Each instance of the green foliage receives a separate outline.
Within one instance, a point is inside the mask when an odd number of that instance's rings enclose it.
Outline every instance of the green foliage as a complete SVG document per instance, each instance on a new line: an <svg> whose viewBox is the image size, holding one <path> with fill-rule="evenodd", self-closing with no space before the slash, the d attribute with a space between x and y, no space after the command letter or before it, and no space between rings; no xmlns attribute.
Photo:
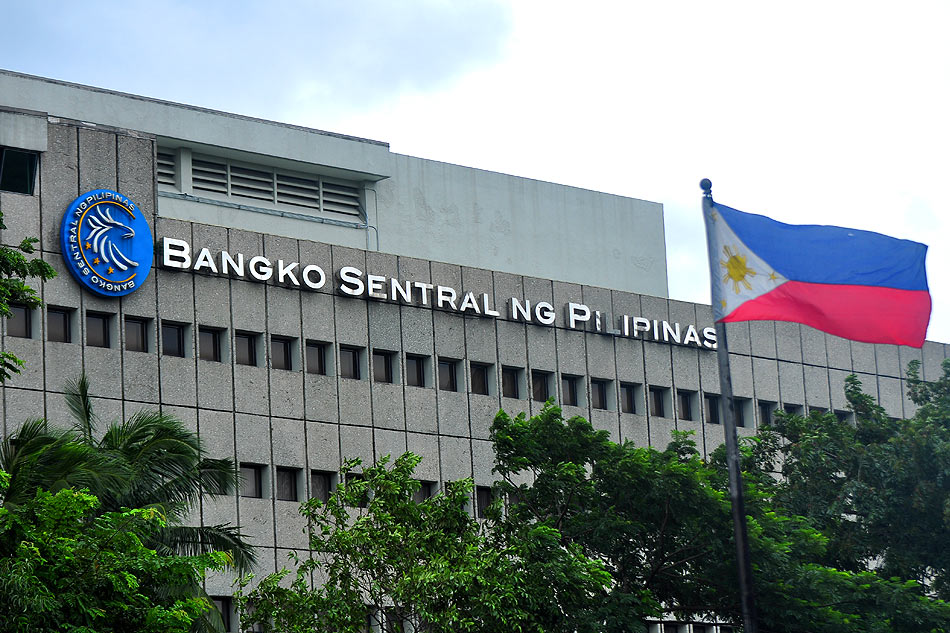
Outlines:
<svg viewBox="0 0 950 633"><path fill-rule="evenodd" d="M222 568L228 556L220 552L189 556L163 556L142 544L165 526L165 519L156 508L102 512L96 496L65 487L54 493L37 489L33 498L13 505L6 503L12 477L0 469L0 597L0 631L60 631L80 633L109 632L187 632L211 605L186 589L200 581L205 570Z"/></svg>

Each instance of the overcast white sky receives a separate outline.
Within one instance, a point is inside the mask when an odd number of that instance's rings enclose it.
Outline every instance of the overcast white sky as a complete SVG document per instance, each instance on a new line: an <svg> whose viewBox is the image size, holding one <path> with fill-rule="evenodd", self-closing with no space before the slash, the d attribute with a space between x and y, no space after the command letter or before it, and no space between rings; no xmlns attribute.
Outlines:
<svg viewBox="0 0 950 633"><path fill-rule="evenodd" d="M386 141L397 152L661 202L665 207L670 297L708 303L709 293L698 181L708 176L718 202L788 222L836 224L877 231L929 244L928 273L934 307L928 338L950 343L950 220L946 201L950 161L950 3L945 2L721 2L602 2L427 0L349 0L345 2L140 1L71 3L34 0L5 6L0 66L8 69Z"/></svg>

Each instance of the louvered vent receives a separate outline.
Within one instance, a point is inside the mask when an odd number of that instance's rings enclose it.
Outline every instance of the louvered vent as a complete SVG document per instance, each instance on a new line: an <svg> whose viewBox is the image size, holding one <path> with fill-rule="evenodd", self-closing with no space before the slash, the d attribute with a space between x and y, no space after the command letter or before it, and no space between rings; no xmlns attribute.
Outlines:
<svg viewBox="0 0 950 633"><path fill-rule="evenodd" d="M314 209L320 209L320 184L318 180L303 178L277 173L277 204L285 204Z"/></svg>
<svg viewBox="0 0 950 633"><path fill-rule="evenodd" d="M214 192L228 195L228 171L226 163L221 163L195 158L192 159L192 176L193 188L197 190Z"/></svg>
<svg viewBox="0 0 950 633"><path fill-rule="evenodd" d="M175 169L176 155L174 151L166 150L159 148L157 155L157 181L159 185L176 186L175 173Z"/></svg>
<svg viewBox="0 0 950 633"><path fill-rule="evenodd" d="M360 216L360 193L358 188L327 182L323 182L323 211L332 212Z"/></svg>
<svg viewBox="0 0 950 633"><path fill-rule="evenodd" d="M250 168L230 165L230 173L231 195L239 197L259 200L274 201L274 178L273 173Z"/></svg>

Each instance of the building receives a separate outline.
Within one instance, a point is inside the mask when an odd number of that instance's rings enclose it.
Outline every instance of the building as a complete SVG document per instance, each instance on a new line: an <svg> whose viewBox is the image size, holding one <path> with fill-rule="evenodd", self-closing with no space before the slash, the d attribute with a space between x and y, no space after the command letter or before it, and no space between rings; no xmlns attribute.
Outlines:
<svg viewBox="0 0 950 633"><path fill-rule="evenodd" d="M662 208L657 204L395 154L383 143L0 71L0 210L7 227L0 236L6 245L39 235L42 256L61 274L40 287L45 309L3 324L2 348L27 360L26 369L3 386L4 433L29 416L45 415L53 424L70 419L61 393L66 380L87 372L101 418L121 418L143 408L162 407L195 428L213 456L233 457L248 480L240 496L205 498L196 521L237 524L264 549L262 573L284 566L288 549L306 547L296 502L328 490L343 459L413 451L425 457L417 474L431 484L471 476L481 488L493 480L488 428L497 409L536 412L548 395L618 439L664 447L673 429L692 430L703 452L723 442L710 307L668 298ZM902 375L910 359L921 359L924 379L937 376L949 346L929 341L922 350L854 343L787 322L730 325L733 377L744 433L750 433L776 410L831 409L845 418L844 377L853 371L893 417L912 414ZM208 579L209 594L229 594L229 578ZM145 232L131 221L146 221L154 241L139 245ZM92 209L101 202L111 203L119 218ZM122 245L135 232L135 253ZM90 248L105 261L84 258Z"/></svg>

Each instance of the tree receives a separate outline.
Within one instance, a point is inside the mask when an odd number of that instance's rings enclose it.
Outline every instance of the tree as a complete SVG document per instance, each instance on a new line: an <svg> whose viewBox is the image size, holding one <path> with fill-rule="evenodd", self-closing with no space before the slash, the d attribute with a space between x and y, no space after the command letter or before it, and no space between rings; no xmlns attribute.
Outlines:
<svg viewBox="0 0 950 633"><path fill-rule="evenodd" d="M361 632L369 621L388 633L425 631L548 631L543 618L555 613L566 619L571 615L560 610L572 600L590 606L592 597L604 588L607 578L599 564L587 560L574 548L563 548L555 531L541 527L512 539L489 528L498 522L500 506L496 504L486 525L479 524L469 509L472 481L447 483L442 493L418 502L414 497L421 483L411 477L420 458L408 452L392 462L385 457L355 478L346 476L361 463L352 461L343 468L342 482L325 503L312 499L300 509L309 522L312 558L294 560L297 570L289 587L282 582L288 571L264 578L256 589L247 592L248 578L239 597L244 623L260 623L268 630L287 632L320 631ZM543 563L526 564L529 557Z"/></svg>
<svg viewBox="0 0 950 633"><path fill-rule="evenodd" d="M39 258L30 259L26 255L33 255L39 238L27 237L16 247L0 246L0 317L12 317L11 305L21 305L29 309L34 309L42 305L41 300L34 289L27 284L27 279L36 278L44 281L55 277L56 272L48 263ZM24 362L11 352L3 351L0 355L0 382L4 381L14 374L19 372ZM0 212L0 230L5 229L2 212Z"/></svg>
<svg viewBox="0 0 950 633"><path fill-rule="evenodd" d="M205 570L222 568L228 558L225 553L211 552L195 556L163 556L142 544L163 528L164 518L156 508L103 512L95 496L66 487L54 493L37 489L33 498L14 505L6 504L11 475L0 469L0 597L0 630L9 631L97 633L102 632L186 632L212 605L186 589L200 581Z"/></svg>

